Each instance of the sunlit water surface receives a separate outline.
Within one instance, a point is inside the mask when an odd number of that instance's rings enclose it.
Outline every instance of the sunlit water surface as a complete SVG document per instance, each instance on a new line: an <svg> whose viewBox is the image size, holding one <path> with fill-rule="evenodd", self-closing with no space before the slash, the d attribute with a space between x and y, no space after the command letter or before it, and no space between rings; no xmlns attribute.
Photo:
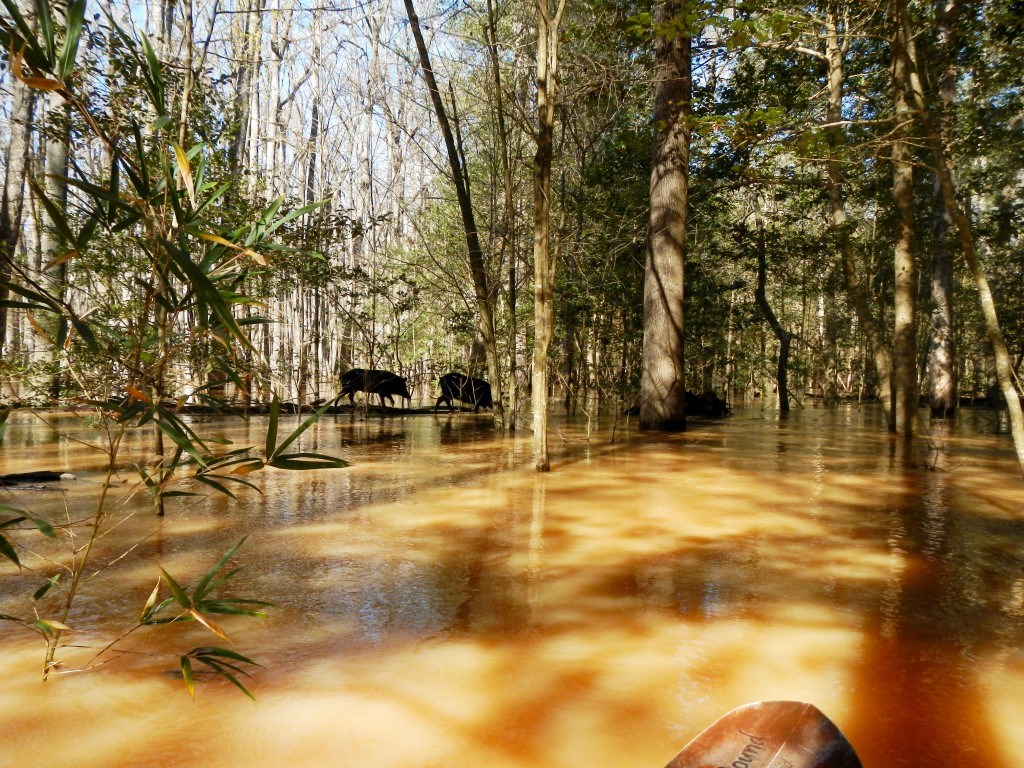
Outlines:
<svg viewBox="0 0 1024 768"><path fill-rule="evenodd" d="M338 454L353 462L349 469L304 473L273 470L249 477L263 492L176 498L163 522L154 517L126 462L111 491L116 524L93 552L96 568L67 623L74 628L59 656L65 672L41 682L42 646L30 632L0 621L0 766L244 766L298 766L552 768L661 768L695 733L731 708L760 699L812 701L841 727L868 766L1020 766L1024 756L1024 485L1013 464L1009 437L994 435L991 414L963 414L954 428L934 428L918 449L919 470L906 473L873 408L799 411L786 421L754 409L674 437L641 435L625 423L557 425L552 431L553 472L541 476L530 469L530 437L496 438L486 416L327 417L304 436L301 449ZM254 703L221 679L201 678L192 702L177 671L179 655L194 646L225 644L194 624L141 630L130 635L102 668L72 674L138 618L160 567L192 583L219 555L247 534L233 593L276 602L267 620L223 618L233 648L263 663L250 682ZM101 458L76 441L98 441L98 433L77 417L54 418L59 434L21 413L11 423L0 457L0 473L57 468L79 476L44 489L0 490L0 504L24 508L56 522L86 519L102 487ZM57 616L57 590L33 604L31 596L69 543L66 529L55 546L31 530L9 530L27 568L21 575L6 560L0 567L0 613ZM200 433L262 446L265 419L216 421L195 424Z"/></svg>

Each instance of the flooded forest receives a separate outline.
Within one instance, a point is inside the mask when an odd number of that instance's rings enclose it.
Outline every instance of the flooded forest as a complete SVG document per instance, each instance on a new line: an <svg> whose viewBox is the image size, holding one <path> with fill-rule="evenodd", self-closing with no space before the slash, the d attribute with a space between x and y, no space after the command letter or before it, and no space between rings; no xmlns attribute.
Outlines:
<svg viewBox="0 0 1024 768"><path fill-rule="evenodd" d="M864 765L1013 768L1024 760L1024 165L1023 25L1018 3L957 0L806 4L580 0L338 1L289 0L0 0L0 766L403 766L660 768L715 719L752 701L808 702L832 719ZM756 748L731 765L757 768Z"/></svg>

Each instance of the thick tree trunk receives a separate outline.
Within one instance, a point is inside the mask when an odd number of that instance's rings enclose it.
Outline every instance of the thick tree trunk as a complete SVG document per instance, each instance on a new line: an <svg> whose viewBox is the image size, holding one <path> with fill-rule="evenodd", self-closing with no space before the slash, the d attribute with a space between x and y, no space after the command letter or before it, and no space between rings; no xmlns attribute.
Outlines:
<svg viewBox="0 0 1024 768"><path fill-rule="evenodd" d="M934 189L933 238L930 285L932 304L931 323L928 353L928 398L931 415L936 418L947 418L955 412L957 405L955 354L953 344L953 257L950 239L951 221L942 197L941 185L937 177ZM952 23L961 6L953 0L936 0L935 6L938 54L941 59L937 81L937 92L943 115L937 125L948 152L951 114L956 94L956 70L951 51Z"/></svg>
<svg viewBox="0 0 1024 768"><path fill-rule="evenodd" d="M901 1L894 3L893 59L891 72L896 124L892 146L893 193L896 213L894 249L894 341L895 429L907 441L912 440L918 401L916 326L916 304L917 276L913 249L915 208L914 204L913 169L910 144L913 119L908 95L909 83L909 70L905 49L907 41L904 35L905 25L901 17L907 11Z"/></svg>
<svg viewBox="0 0 1024 768"><path fill-rule="evenodd" d="M7 280L12 279L17 246L20 239L25 198L25 188L35 96L31 90L15 78L11 78L12 99L9 123L10 128L9 139L3 170L3 186L0 190L0 278ZM6 307L0 306L0 359L6 354L8 314ZM9 298L9 291L0 285L0 300Z"/></svg>
<svg viewBox="0 0 1024 768"><path fill-rule="evenodd" d="M66 212L68 197L67 183L70 118L69 109L61 96L51 93L47 113L49 125L49 134L46 139L45 159L46 187L47 196L60 210ZM40 249L44 264L48 264L59 258L69 244L63 243L52 223L48 223L40 230ZM40 274L41 281L58 300L63 301L66 293L67 265L63 261ZM53 371L49 385L49 396L51 400L59 399L61 392L61 345L55 344L51 350ZM62 315L58 320L57 339L63 339L68 331L68 320Z"/></svg>
<svg viewBox="0 0 1024 768"><path fill-rule="evenodd" d="M403 0L417 48L423 73L443 137L452 174L466 238L471 276L473 280L478 316L478 328L485 346L487 367L493 395L495 426L504 427L500 370L495 329L493 300L474 216L468 179L430 61L429 54L412 0Z"/></svg>
<svg viewBox="0 0 1024 768"><path fill-rule="evenodd" d="M650 215L644 289L644 325L640 404L640 428L669 431L685 430L684 325L683 311L690 127L688 122L691 94L691 38L687 36L658 37L655 54L654 136L650 192ZM671 22L682 18L688 5L681 0L664 0L658 5L657 16L658 23L671 28Z"/></svg>

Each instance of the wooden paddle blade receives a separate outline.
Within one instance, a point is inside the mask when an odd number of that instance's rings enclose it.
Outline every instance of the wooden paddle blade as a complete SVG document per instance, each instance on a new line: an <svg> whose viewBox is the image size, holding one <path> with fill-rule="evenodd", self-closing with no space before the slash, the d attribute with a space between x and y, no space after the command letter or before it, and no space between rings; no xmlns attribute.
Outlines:
<svg viewBox="0 0 1024 768"><path fill-rule="evenodd" d="M666 768L861 768L861 764L853 748L835 725L812 704L792 701L766 701L745 705L728 713L702 732L672 759Z"/></svg>

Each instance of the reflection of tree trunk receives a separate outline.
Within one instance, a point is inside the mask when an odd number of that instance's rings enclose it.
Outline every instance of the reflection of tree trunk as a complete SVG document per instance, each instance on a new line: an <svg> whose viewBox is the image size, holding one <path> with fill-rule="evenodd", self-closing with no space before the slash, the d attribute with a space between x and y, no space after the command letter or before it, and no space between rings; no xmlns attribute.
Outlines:
<svg viewBox="0 0 1024 768"><path fill-rule="evenodd" d="M487 368L493 391L494 411L496 426L504 425L504 415L501 403L501 383L494 320L493 301L478 232L475 222L467 173L463 163L430 61L429 55L412 0L403 0L417 48L425 82L428 88L445 144L463 224L478 313L478 326L486 348Z"/></svg>
<svg viewBox="0 0 1024 768"><path fill-rule="evenodd" d="M894 245L894 329L893 360L895 391L895 429L908 442L912 437L918 401L916 345L916 296L917 284L916 267L913 253L915 208L914 204L913 169L910 146L912 115L908 97L909 73L904 51L907 41L904 35L906 28L902 18L906 11L905 3L895 2L894 7L894 21L892 79L896 123L892 147L893 194L896 213L896 231Z"/></svg>
<svg viewBox="0 0 1024 768"><path fill-rule="evenodd" d="M978 659L986 650L988 619L978 611L995 610L996 600L985 600L970 592L978 577L958 556L958 551L972 551L971 543L957 540L959 528L950 517L941 484L948 475L938 472L918 476L934 487L908 487L892 518L888 537L894 570L877 603L878 614L865 624L859 665L850 686L853 696L845 730L866 766L908 764L943 766L975 765L982 757L986 768L1008 768L1004 748L991 728L987 693L977 671ZM938 503L922 508L922 498L937 498Z"/></svg>
<svg viewBox="0 0 1024 768"><path fill-rule="evenodd" d="M756 300L779 343L779 354L777 370L777 383L779 398L779 409L782 414L790 411L788 385L788 360L792 338L792 334L782 326L769 303L766 296L766 247L764 222L759 199L754 200L757 235L758 279L755 295Z"/></svg>
<svg viewBox="0 0 1024 768"><path fill-rule="evenodd" d="M688 121L692 89L691 66L691 37L673 31L658 36L655 53L654 138L650 188L650 214L644 288L643 366L641 376L640 429L685 430L684 321L683 315L690 129ZM657 21L671 29L684 17L687 6L682 0L662 0L657 7Z"/></svg>

